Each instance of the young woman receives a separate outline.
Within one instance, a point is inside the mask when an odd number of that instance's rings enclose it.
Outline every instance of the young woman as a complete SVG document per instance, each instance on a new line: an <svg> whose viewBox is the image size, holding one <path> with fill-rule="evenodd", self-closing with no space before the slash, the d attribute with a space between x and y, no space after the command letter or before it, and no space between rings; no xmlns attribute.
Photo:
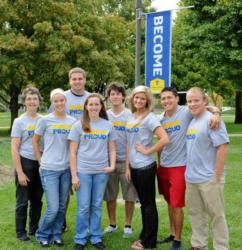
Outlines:
<svg viewBox="0 0 242 250"><path fill-rule="evenodd" d="M45 195L46 196L47 206L46 212L41 220L39 227L35 235L41 246L46 247L52 242L59 247L63 245L61 238L61 230L63 225L65 213L65 208L69 190L71 177L70 175L69 162L69 147L67 138L72 125L75 121L75 119L67 115L65 107L66 102L66 98L62 89L56 89L51 92L50 96L52 105L54 111L39 120L33 139L33 146L36 157L40 164L40 172L41 180ZM41 157L41 153L39 143L42 136L44 141L44 151Z"/></svg>
<svg viewBox="0 0 242 250"><path fill-rule="evenodd" d="M29 235L34 235L38 227L38 223L40 218L42 205L42 201L41 201L43 192L39 174L39 164L35 157L32 146L32 138L37 122L41 117L37 112L42 98L37 88L33 87L27 87L22 94L22 102L26 110L20 117L15 119L13 125L11 135L12 139L11 144L12 157L15 168L16 186L16 207L15 212L16 232L18 240L27 241L31 239L27 235L26 228L28 204L30 200L29 217Z"/></svg>
<svg viewBox="0 0 242 250"><path fill-rule="evenodd" d="M116 149L115 145L116 135L111 122L108 121L107 115L102 98L99 94L93 94L89 95L84 105L84 114L81 122L79 121L74 124L69 135L70 145L70 163L72 178L72 183L77 191L77 212L76 225L75 246L75 250L82 250L87 242L88 230L91 243L94 247L101 250L105 248L104 244L102 243L101 232L102 201L105 189L108 179L108 173L114 171L116 159Z"/></svg>
<svg viewBox="0 0 242 250"><path fill-rule="evenodd" d="M161 150L169 141L167 134L161 126L157 116L153 113L152 96L149 89L144 86L138 86L133 90L129 99L129 103L133 116L126 122L126 128L128 145L127 147L128 161L126 163L126 176L128 180L132 180L137 191L141 205L142 223L143 227L138 240L133 243L132 248L135 249L141 250L145 248L155 248L156 246L158 225L158 217L155 196L155 187L156 163L152 156L153 153ZM157 138L157 142L152 145L153 133Z"/></svg>

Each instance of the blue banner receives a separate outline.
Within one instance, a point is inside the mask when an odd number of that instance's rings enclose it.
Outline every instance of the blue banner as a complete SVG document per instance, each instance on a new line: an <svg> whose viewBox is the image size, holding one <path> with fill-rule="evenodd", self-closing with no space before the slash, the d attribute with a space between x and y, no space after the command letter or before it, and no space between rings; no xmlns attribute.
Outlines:
<svg viewBox="0 0 242 250"><path fill-rule="evenodd" d="M145 74L145 83L147 87L150 87L152 93L159 93L165 87L170 86L171 78L171 42L172 26L172 22L171 11L162 11L164 12L148 13L146 16L146 51Z"/></svg>

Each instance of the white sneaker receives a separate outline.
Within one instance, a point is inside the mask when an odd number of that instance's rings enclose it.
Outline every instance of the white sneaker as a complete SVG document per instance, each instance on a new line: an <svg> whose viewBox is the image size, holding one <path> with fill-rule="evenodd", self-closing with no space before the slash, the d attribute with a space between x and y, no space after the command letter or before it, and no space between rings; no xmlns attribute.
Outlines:
<svg viewBox="0 0 242 250"><path fill-rule="evenodd" d="M104 234L112 233L117 231L118 227L117 224L115 227L108 225L110 226L106 227L103 233Z"/></svg>
<svg viewBox="0 0 242 250"><path fill-rule="evenodd" d="M123 229L124 233L123 236L124 238L128 238L133 236L133 231L131 227L124 227L124 231Z"/></svg>

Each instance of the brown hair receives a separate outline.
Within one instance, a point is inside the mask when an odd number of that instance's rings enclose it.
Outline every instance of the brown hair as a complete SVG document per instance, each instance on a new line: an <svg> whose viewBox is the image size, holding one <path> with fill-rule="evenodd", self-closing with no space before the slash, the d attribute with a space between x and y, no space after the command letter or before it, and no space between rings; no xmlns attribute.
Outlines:
<svg viewBox="0 0 242 250"><path fill-rule="evenodd" d="M37 95L39 99L40 103L43 99L39 91L36 87L30 86L28 86L28 87L24 89L21 95L21 102L23 105L25 101L28 94L33 95Z"/></svg>
<svg viewBox="0 0 242 250"><path fill-rule="evenodd" d="M84 110L82 120L82 127L85 132L89 132L91 131L90 124L90 118L87 110L86 107L88 104L88 102L90 99L95 97L99 99L101 105L101 109L99 114L99 118L100 117L104 119L108 120L108 116L106 112L105 107L103 100L103 98L100 94L96 93L91 93L87 98L84 104Z"/></svg>
<svg viewBox="0 0 242 250"><path fill-rule="evenodd" d="M125 93L125 88L120 84L116 82L112 82L108 87L106 93L107 98L111 97L110 96L111 91L115 91L121 93L123 97L123 102L124 102L126 94Z"/></svg>
<svg viewBox="0 0 242 250"><path fill-rule="evenodd" d="M86 74L85 70L79 67L74 67L76 68L72 68L69 72L68 75L70 80L72 74L75 73L81 73L86 80Z"/></svg>

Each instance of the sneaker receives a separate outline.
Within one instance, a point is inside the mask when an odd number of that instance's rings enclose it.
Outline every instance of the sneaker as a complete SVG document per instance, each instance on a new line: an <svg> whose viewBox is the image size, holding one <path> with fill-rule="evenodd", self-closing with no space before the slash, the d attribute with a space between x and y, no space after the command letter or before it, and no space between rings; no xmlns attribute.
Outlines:
<svg viewBox="0 0 242 250"><path fill-rule="evenodd" d="M114 227L110 225L107 227L106 227L103 234L106 234L116 232L118 228L117 225Z"/></svg>
<svg viewBox="0 0 242 250"><path fill-rule="evenodd" d="M17 240L24 241L28 241L31 239L25 234L22 235L17 237L19 239Z"/></svg>
<svg viewBox="0 0 242 250"><path fill-rule="evenodd" d="M103 242L99 242L95 244L93 244L91 245L97 249L102 250L106 249L105 248L105 244L104 246Z"/></svg>
<svg viewBox="0 0 242 250"><path fill-rule="evenodd" d="M123 232L124 232L123 236L124 238L128 238L133 236L133 231L131 227L124 227Z"/></svg>
<svg viewBox="0 0 242 250"><path fill-rule="evenodd" d="M169 236L161 240L157 240L157 243L160 244L168 243L173 241L174 240L174 236L173 235L169 235Z"/></svg>
<svg viewBox="0 0 242 250"><path fill-rule="evenodd" d="M168 250L181 250L182 249L181 246L181 241L173 240L173 242L171 248Z"/></svg>
<svg viewBox="0 0 242 250"><path fill-rule="evenodd" d="M60 247L64 246L64 244L62 240L58 239L56 240L54 240L53 243L55 246Z"/></svg>
<svg viewBox="0 0 242 250"><path fill-rule="evenodd" d="M44 247L49 247L49 242L45 240L41 241L39 241L40 246L46 248Z"/></svg>

